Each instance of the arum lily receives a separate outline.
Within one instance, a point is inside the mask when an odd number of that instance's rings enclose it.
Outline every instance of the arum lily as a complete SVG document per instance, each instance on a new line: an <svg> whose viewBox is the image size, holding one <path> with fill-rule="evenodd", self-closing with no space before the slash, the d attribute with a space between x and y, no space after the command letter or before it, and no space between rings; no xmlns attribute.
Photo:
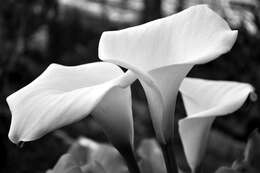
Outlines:
<svg viewBox="0 0 260 173"><path fill-rule="evenodd" d="M180 135L183 145L185 154L188 162L193 172L195 172L199 165L204 155L209 135L209 131L214 120L217 116L226 115L231 113L235 111L241 107L247 98L249 94L253 92L254 88L250 85L245 83L234 82L224 81L215 81L192 78L185 78L181 84L180 89L184 103L185 108L187 113L187 117L179 121L179 131Z"/></svg>
<svg viewBox="0 0 260 173"><path fill-rule="evenodd" d="M111 62L129 69L130 72L134 73L141 83L145 91L147 98L153 125L159 142L163 149L166 163L166 165L176 167L174 168L167 167L168 172L177 172L176 163L174 166L173 150L172 146L175 103L179 87L183 79L195 64L200 64L208 62L218 57L222 54L227 52L232 48L237 36L237 31L232 31L227 23L218 15L205 5L198 5L189 8L177 14L150 22L145 24L117 31L104 32L101 37L99 45L99 58L105 61ZM171 164L167 164L169 161Z"/></svg>
<svg viewBox="0 0 260 173"><path fill-rule="evenodd" d="M31 83L8 97L7 101L12 114L12 119L9 134L10 140L16 144L21 141L29 141L38 139L47 133L61 127L82 119L92 113L94 119L100 123L110 140L118 150L132 162L134 157L132 152L133 144L133 124L131 104L131 95L130 88L125 86L125 83L128 78L118 66L109 63L102 62L70 67L56 64L51 65L36 79Z"/></svg>
<svg viewBox="0 0 260 173"><path fill-rule="evenodd" d="M201 64L212 60L231 49L237 37L237 31L232 31L226 22L219 16L205 5L198 5L189 8L181 12L171 16L160 19L141 25L117 31L104 32L101 37L99 45L99 58L105 61L112 62L130 70L140 79L145 91L148 101L154 128L161 143L165 143L171 136L173 132L173 117L176 97L180 83L186 75L195 64Z"/></svg>

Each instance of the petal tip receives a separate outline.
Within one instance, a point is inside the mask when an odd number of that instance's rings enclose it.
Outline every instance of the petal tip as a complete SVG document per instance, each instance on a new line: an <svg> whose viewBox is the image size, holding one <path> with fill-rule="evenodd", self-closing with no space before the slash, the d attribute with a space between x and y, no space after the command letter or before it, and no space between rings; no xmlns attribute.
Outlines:
<svg viewBox="0 0 260 173"><path fill-rule="evenodd" d="M256 92L253 90L252 91L249 96L249 97L252 102L256 102L258 100L258 96Z"/></svg>
<svg viewBox="0 0 260 173"><path fill-rule="evenodd" d="M105 60L104 54L105 54L106 49L105 45L107 44L105 44L107 39L107 35L111 32L110 31L107 31L103 32L100 38L98 48L98 53L99 59L104 60Z"/></svg>
<svg viewBox="0 0 260 173"><path fill-rule="evenodd" d="M18 144L20 140L18 136L19 135L17 135L13 132L14 131L10 129L9 134L8 132L8 137L11 142L15 144Z"/></svg>
<svg viewBox="0 0 260 173"><path fill-rule="evenodd" d="M229 38L230 36L229 44L230 46L228 50L226 51L230 51L233 46L234 45L238 35L238 30L232 30L230 31L229 32Z"/></svg>
<svg viewBox="0 0 260 173"><path fill-rule="evenodd" d="M12 98L11 100L12 96L13 95L8 95L10 96L6 97L6 101L9 107L10 107L10 105Z"/></svg>

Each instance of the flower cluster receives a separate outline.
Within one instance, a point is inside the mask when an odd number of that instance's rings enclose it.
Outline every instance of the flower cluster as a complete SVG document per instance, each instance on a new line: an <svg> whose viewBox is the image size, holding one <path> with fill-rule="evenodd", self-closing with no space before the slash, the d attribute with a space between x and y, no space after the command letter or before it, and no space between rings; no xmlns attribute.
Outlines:
<svg viewBox="0 0 260 173"><path fill-rule="evenodd" d="M50 65L40 76L28 85L6 98L12 114L12 120L9 135L10 140L15 143L35 140L56 129L82 119L90 114L103 128L110 141L126 159L129 169L138 170L137 165L130 164L134 159L133 147L134 141L131 95L130 85L136 80L140 81L147 97L150 112L158 143L162 146L168 146L172 143L173 137L175 104L178 91L181 93L187 114L186 118L179 121L179 131L187 160L194 173L200 163L205 150L210 127L216 116L225 115L236 111L245 101L254 88L249 84L225 81L215 81L191 78L185 77L194 65L206 63L229 51L235 42L237 35L237 31L231 29L223 19L205 5L198 5L189 8L177 14L137 26L117 31L109 31L102 34L99 44L99 58L106 62L98 62L71 67L55 64ZM129 70L124 73L119 66ZM173 169L166 163L168 171Z"/></svg>

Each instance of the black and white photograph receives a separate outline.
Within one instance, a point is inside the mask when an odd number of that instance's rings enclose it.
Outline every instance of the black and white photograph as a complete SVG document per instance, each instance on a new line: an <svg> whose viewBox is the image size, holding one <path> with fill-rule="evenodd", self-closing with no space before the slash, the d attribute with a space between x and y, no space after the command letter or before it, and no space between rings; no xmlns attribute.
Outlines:
<svg viewBox="0 0 260 173"><path fill-rule="evenodd" d="M260 77L260 0L2 0L0 6L0 173L260 173Z"/></svg>

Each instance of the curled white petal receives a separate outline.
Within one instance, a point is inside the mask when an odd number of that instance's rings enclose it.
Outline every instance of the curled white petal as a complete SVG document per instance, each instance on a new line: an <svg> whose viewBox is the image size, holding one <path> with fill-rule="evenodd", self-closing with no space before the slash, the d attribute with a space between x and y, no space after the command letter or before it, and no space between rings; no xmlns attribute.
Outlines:
<svg viewBox="0 0 260 173"><path fill-rule="evenodd" d="M103 60L111 60L119 62L128 66L129 64L143 70L151 70L155 68L176 64L192 63L194 64L207 62L230 50L236 39L237 31L232 31L226 22L218 15L205 5L198 5L189 8L179 13L147 23L137 26L117 31L109 31L102 34L99 45L99 58Z"/></svg>
<svg viewBox="0 0 260 173"><path fill-rule="evenodd" d="M180 89L184 103L185 109L187 113L187 117L179 121L179 131L183 145L185 154L188 162L192 169L195 169L200 163L205 151L211 126L216 116L226 115L231 113L235 111L241 107L246 100L249 94L255 90L250 84L236 82L224 81L215 81L192 78L185 78L181 84Z"/></svg>
<svg viewBox="0 0 260 173"><path fill-rule="evenodd" d="M172 125L172 117L174 113L175 101L179 86L184 77L195 64L205 63L214 59L231 49L237 37L237 31L233 31L223 19L205 5L198 5L187 9L179 13L141 25L117 31L104 32L101 37L99 45L99 58L105 61L109 61L133 71L141 81L146 94L155 130L161 142L164 142L171 132L169 132L169 126Z"/></svg>
<svg viewBox="0 0 260 173"><path fill-rule="evenodd" d="M108 63L100 62L71 67L54 64L50 65L42 74L31 83L8 97L7 101L12 114L12 119L9 133L9 137L12 142L17 143L20 141L29 141L37 139L49 132L84 118L92 112L93 117L98 121L110 137L111 142L117 143L122 142L129 142L133 143L133 125L131 104L131 93L129 87L121 88L121 80L125 84L129 75L124 74L122 70L118 66Z"/></svg>

